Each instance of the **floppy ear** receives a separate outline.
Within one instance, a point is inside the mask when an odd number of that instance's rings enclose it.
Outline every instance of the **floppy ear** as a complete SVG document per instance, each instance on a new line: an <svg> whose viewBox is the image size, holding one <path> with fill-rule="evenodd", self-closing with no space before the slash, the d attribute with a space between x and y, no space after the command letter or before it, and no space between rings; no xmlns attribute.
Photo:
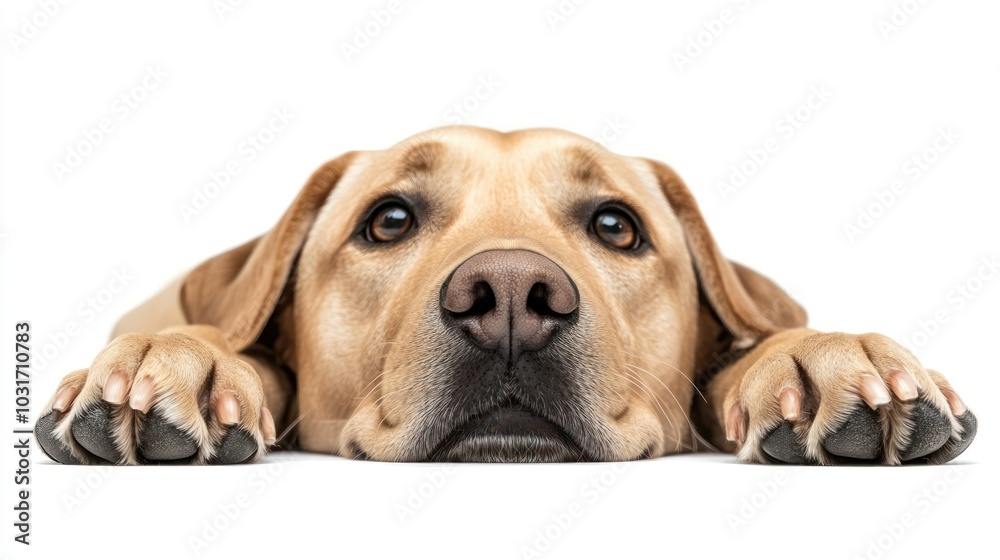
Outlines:
<svg viewBox="0 0 1000 560"><path fill-rule="evenodd" d="M768 336L782 330L805 326L807 317L804 309L769 279L746 267L729 261L723 256L709 230L692 194L674 170L660 162L648 160L664 194L682 226L704 298L722 325L734 338L733 345L738 348L747 347Z"/></svg>
<svg viewBox="0 0 1000 560"><path fill-rule="evenodd" d="M237 351L241 351L253 343L262 332L283 291L297 257L321 207L355 156L353 151L325 164L313 174L275 226L265 234L240 246L218 255L199 265L184 279L181 290L181 304L188 323L214 325L224 333L228 341Z"/></svg>

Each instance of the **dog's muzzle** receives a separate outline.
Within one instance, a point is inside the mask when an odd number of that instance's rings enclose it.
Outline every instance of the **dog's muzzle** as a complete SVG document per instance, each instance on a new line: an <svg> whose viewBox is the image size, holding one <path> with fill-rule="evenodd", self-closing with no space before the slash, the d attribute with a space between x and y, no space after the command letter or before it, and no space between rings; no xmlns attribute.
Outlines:
<svg viewBox="0 0 1000 560"><path fill-rule="evenodd" d="M491 250L472 256L453 271L441 288L440 303L442 318L447 328L453 331L475 358L460 366L450 382L455 386L448 397L461 416L448 436L439 442L429 459L449 461L562 461L579 459L584 455L559 418L547 413L545 404L565 405L565 395L551 389L561 367L543 367L534 362L556 338L559 331L571 328L577 318L580 301L578 289L565 271L549 258L529 250Z"/></svg>

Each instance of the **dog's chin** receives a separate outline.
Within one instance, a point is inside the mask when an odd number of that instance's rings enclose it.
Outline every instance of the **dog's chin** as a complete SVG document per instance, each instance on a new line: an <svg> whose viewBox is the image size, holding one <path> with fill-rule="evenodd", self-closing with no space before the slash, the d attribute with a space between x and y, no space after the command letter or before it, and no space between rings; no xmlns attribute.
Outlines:
<svg viewBox="0 0 1000 560"><path fill-rule="evenodd" d="M584 461L586 456L561 427L531 412L515 406L505 406L487 413L476 416L454 430L430 455L429 460L439 462L492 462L517 463Z"/></svg>

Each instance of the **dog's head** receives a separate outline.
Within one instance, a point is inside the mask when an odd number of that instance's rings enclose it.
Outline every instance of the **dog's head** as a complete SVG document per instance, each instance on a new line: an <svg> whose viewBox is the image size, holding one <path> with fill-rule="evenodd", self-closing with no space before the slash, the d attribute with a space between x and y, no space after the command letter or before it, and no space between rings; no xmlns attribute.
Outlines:
<svg viewBox="0 0 1000 560"><path fill-rule="evenodd" d="M693 375L721 350L746 345L783 327L805 323L803 311L767 279L722 258L690 193L672 170L656 161L614 155L586 138L552 129L503 133L468 127L451 127L420 134L384 151L352 152L328 163L315 173L277 225L263 236L206 262L187 277L181 299L190 322L218 325L237 349L263 343L273 347L297 377L298 442L306 449L393 461L447 460L504 461L625 460L691 448L695 437L688 417L695 391Z"/></svg>

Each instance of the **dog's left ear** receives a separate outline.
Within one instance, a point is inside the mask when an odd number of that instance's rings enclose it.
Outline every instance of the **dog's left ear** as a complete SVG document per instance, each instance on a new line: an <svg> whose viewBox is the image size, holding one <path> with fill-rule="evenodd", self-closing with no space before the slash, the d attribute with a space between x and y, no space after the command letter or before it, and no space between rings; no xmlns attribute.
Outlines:
<svg viewBox="0 0 1000 560"><path fill-rule="evenodd" d="M720 251L691 192L673 169L662 163L648 159L662 190L684 231L687 243L704 297L722 324L734 337L734 345L738 347L749 346L779 331L806 325L806 311L772 281L749 268L728 261Z"/></svg>
<svg viewBox="0 0 1000 560"><path fill-rule="evenodd" d="M320 209L354 158L356 153L350 152L328 162L314 173L275 226L265 234L240 246L218 255L199 265L184 279L181 290L181 304L188 323L213 325L220 329L234 349L240 351L252 344L261 334L283 291L294 264Z"/></svg>

